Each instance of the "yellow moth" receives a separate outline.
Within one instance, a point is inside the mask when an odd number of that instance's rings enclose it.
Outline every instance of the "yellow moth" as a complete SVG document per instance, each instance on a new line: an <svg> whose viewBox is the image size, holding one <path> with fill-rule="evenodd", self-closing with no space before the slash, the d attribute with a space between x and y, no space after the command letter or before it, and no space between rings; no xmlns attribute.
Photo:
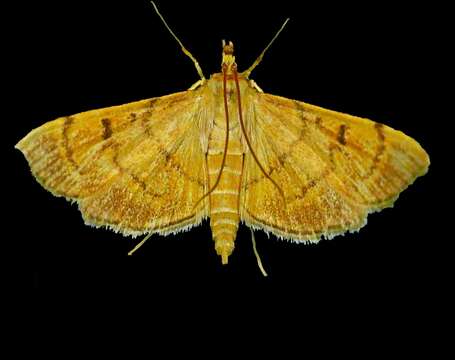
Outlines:
<svg viewBox="0 0 455 360"><path fill-rule="evenodd" d="M429 156L416 141L401 132L373 121L328 110L302 102L264 93L249 76L266 51L284 27L285 23L255 62L245 71L239 72L235 61L233 44L223 42L221 71L206 79L197 61L170 29L153 2L155 9L168 29L194 63L200 78L189 90L165 96L58 118L32 131L15 146L25 155L33 174L40 184L55 195L76 201L86 224L107 227L126 235L147 235L139 245L155 233L164 235L190 229L209 217L216 251L225 265L233 249L240 221L252 229L260 229L282 238L298 242L316 242L323 237L330 239L336 235L361 229L369 213L391 206L400 193L418 177L426 173L429 165Z"/></svg>

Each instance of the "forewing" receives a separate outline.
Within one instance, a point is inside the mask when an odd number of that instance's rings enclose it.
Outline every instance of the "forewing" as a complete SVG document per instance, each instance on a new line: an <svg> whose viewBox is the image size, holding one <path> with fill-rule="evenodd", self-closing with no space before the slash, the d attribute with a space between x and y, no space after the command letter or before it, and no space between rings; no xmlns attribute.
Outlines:
<svg viewBox="0 0 455 360"><path fill-rule="evenodd" d="M72 116L60 118L47 123L31 132L15 146L27 157L33 174L40 183L53 194L77 201L86 223L97 226L107 226L125 234L137 234L154 232L165 233L179 230L199 223L207 214L207 203L202 201L197 210L193 209L196 202L205 193L207 172L202 142L205 123L208 115L204 109L204 98L199 91L187 91L166 96L103 109L90 111Z"/></svg>
<svg viewBox="0 0 455 360"><path fill-rule="evenodd" d="M317 241L323 236L330 238L343 232L357 230L365 224L368 213L391 206L399 194L418 177L426 173L429 165L428 155L416 141L402 133L384 125L368 120L328 110L308 104L267 94L256 94L247 112L250 136L253 140L256 153L269 174L284 192L284 199L272 182L265 177L248 154L245 159L245 174L242 186L242 218L248 225L270 231L281 237L297 241Z"/></svg>

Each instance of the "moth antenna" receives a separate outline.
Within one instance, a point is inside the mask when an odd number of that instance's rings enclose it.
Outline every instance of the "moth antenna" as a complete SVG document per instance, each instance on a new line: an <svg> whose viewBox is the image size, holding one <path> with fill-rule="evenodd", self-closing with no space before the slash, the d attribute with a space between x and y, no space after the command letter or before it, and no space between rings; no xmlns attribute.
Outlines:
<svg viewBox="0 0 455 360"><path fill-rule="evenodd" d="M281 27L266 47L254 62L243 74L248 78L249 76L256 66L260 65L259 64L262 60L265 53L279 35L282 31L290 19L291 18L287 18Z"/></svg>
<svg viewBox="0 0 455 360"><path fill-rule="evenodd" d="M145 236L143 240L138 244L129 252L128 253L129 257L130 256L137 250L151 237L153 233L149 233L149 234Z"/></svg>
<svg viewBox="0 0 455 360"><path fill-rule="evenodd" d="M167 29L178 43L181 47L181 49L193 62L200 77L202 81L205 81L205 76L204 78L203 72L198 62L194 57L184 46L180 40L171 29L162 15L159 11L154 1L151 1L152 4L157 14L160 18L164 24Z"/></svg>
<svg viewBox="0 0 455 360"><path fill-rule="evenodd" d="M222 160L220 169L218 173L217 178L214 184L207 193L202 196L196 203L193 208L193 211L200 202L212 193L218 185L220 181L225 164L227 155L227 151L229 140L229 115L227 99L226 83L227 81L227 66L223 64L223 91L224 103L226 123L226 134Z"/></svg>
<svg viewBox="0 0 455 360"><path fill-rule="evenodd" d="M273 184L279 191L283 199L285 207L286 203L284 192L276 182L267 173L262 165L253 149L248 136L244 125L242 112L241 101L241 97L240 88L238 80L237 69L235 65L232 68L235 82L238 102L239 114L239 120L241 127L241 129L248 147L256 163L266 178L270 180Z"/></svg>
<svg viewBox="0 0 455 360"><path fill-rule="evenodd" d="M256 257L258 266L260 270L264 277L267 277L268 275L264 268L259 254L256 247L256 243L253 229L251 227L250 229L251 233L252 237L251 236L252 242L253 250Z"/></svg>

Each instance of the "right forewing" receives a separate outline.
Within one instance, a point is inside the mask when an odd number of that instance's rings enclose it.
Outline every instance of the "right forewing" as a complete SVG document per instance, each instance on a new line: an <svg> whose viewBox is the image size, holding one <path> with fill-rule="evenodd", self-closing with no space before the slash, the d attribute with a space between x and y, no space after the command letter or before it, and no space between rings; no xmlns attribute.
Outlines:
<svg viewBox="0 0 455 360"><path fill-rule="evenodd" d="M206 121L209 116L203 93L199 91L187 91L166 96L114 107L91 111L51 121L34 130L18 143L17 147L24 153L35 177L44 187L56 195L77 201L86 223L94 225L110 227L125 234L134 234L177 231L199 223L207 214L207 204L204 200L196 209L192 209L206 190L207 172L203 146Z"/></svg>

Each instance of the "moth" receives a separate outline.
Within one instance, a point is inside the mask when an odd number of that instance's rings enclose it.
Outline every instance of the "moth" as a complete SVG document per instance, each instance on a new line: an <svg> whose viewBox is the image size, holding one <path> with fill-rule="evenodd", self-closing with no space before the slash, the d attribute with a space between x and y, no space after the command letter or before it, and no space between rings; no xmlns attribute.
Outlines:
<svg viewBox="0 0 455 360"><path fill-rule="evenodd" d="M172 31L154 4L157 14L195 66L201 79L187 90L169 95L58 118L35 129L15 145L25 156L37 181L53 194L77 202L86 224L98 227L103 226L126 235L147 235L140 245L154 233L165 235L187 230L209 218L216 252L224 265L233 251L240 221L252 229L259 229L283 239L299 242L316 242L322 238L330 239L337 235L358 230L365 225L368 214L392 206L401 191L427 172L430 163L428 155L416 141L401 132L380 123L265 93L249 76L288 21L286 21L258 58L246 71L239 72L235 59L233 42L223 42L221 71L206 79L197 61Z"/></svg>

